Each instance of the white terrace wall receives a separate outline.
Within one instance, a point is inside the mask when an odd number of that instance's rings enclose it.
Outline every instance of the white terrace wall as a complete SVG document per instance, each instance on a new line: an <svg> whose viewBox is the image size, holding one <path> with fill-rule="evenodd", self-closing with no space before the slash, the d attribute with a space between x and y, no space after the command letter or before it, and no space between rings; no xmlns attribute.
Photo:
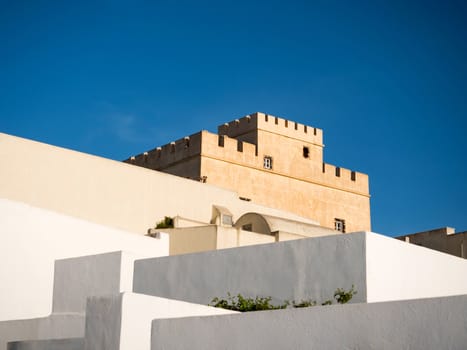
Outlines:
<svg viewBox="0 0 467 350"><path fill-rule="evenodd" d="M274 301L312 299L321 302L333 298L334 291L338 288L348 289L354 284L357 294L351 302L371 302L467 294L467 260L372 233L361 232L351 234L320 237L211 252L141 260L135 262L134 285L135 292L205 304L209 303L214 297L225 297L228 292L235 294L240 293L245 296L271 296Z"/></svg>
<svg viewBox="0 0 467 350"><path fill-rule="evenodd" d="M398 240L375 234L367 234L366 246L367 301L372 302L392 300L423 298L452 295L467 294L467 260L444 253Z"/></svg>
<svg viewBox="0 0 467 350"><path fill-rule="evenodd" d="M221 315L238 313L234 311L202 305L132 293L122 293L118 295L98 297L90 297L86 313L85 350L105 349L110 350L149 350L151 346L151 321L155 319L166 319L184 317L208 315ZM184 337L180 334L176 338Z"/></svg>
<svg viewBox="0 0 467 350"><path fill-rule="evenodd" d="M19 319L44 316L50 314L52 307L52 297L55 260L76 256L95 254L119 250L125 250L141 257L161 256L168 255L168 237L163 234L159 240L107 227L24 204L0 198L0 255L2 259L0 266L0 320ZM131 284L120 285L123 291L131 289ZM63 271L63 275L73 274L73 270ZM123 270L130 277L125 279L131 281L131 272Z"/></svg>
<svg viewBox="0 0 467 350"><path fill-rule="evenodd" d="M212 216L213 204L227 207L233 214L235 220L246 212L252 211L309 222L299 216L241 201L236 193L207 184L111 160L0 133L0 197L29 204L118 229L143 234L158 221L165 216L179 216L209 224Z"/></svg>
<svg viewBox="0 0 467 350"><path fill-rule="evenodd" d="M467 295L451 297L365 304L318 306L309 308L254 312L237 315L216 316L163 320L154 320L152 328L152 349L191 349L195 350L216 349L242 350L247 349L374 349L397 350L403 349L420 350L438 350L442 349L465 350L467 342Z"/></svg>
<svg viewBox="0 0 467 350"><path fill-rule="evenodd" d="M366 302L365 249L365 233L358 233L305 239L199 253L140 260L135 262L134 283L134 292L208 305L214 297L226 297L229 292L235 295L239 293L245 296L271 296L275 304L288 300L298 300L312 298L320 302L333 298L334 291L338 288L350 289L353 283L358 293L353 300L357 302Z"/></svg>

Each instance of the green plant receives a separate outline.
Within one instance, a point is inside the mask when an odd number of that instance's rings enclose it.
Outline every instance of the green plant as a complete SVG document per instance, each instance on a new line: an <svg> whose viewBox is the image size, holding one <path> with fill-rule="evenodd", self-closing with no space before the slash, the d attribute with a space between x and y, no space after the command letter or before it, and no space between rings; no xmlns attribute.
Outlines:
<svg viewBox="0 0 467 350"><path fill-rule="evenodd" d="M166 216L165 215L164 219L156 223L156 229L165 228L173 228L174 226L174 222L173 218Z"/></svg>
<svg viewBox="0 0 467 350"><path fill-rule="evenodd" d="M335 291L334 296L334 297L338 303L343 304L344 304L351 300L354 295L357 294L357 291L355 291L354 286L353 284L351 288L349 291L345 291L344 289L339 288Z"/></svg>
<svg viewBox="0 0 467 350"><path fill-rule="evenodd" d="M307 300L303 300L299 302L293 301L292 306L295 308L301 308L314 306L316 305L316 301L309 299Z"/></svg>
<svg viewBox="0 0 467 350"><path fill-rule="evenodd" d="M268 310L283 309L288 306L288 302L284 302L284 304L280 305L274 305L270 303L272 298L270 297L260 297L256 296L255 298L243 297L240 293L236 296L231 296L229 292L226 299L222 299L215 297L211 302L210 306L218 307L231 310L243 312L255 311Z"/></svg>
<svg viewBox="0 0 467 350"><path fill-rule="evenodd" d="M293 301L292 304L288 301L284 301L282 305L275 305L271 304L272 297L262 297L256 296L255 298L245 297L240 294L233 296L229 293L227 293L227 299L222 299L217 297L213 298L209 305L212 306L237 311L244 312L266 310L284 309L291 305L294 308L298 308L311 307L316 305L316 301L310 299L302 300L299 302ZM356 293L353 284L351 289L347 291L341 288L335 290L334 297L339 304L344 304L351 300ZM320 305L330 305L334 302L331 300L326 300Z"/></svg>

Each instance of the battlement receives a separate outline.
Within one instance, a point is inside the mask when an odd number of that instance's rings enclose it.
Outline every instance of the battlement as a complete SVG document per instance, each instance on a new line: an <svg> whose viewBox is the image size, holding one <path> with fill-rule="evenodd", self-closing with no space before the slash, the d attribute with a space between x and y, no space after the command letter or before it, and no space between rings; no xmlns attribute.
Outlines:
<svg viewBox="0 0 467 350"><path fill-rule="evenodd" d="M167 167L186 159L191 158L201 153L201 138L202 132L196 133L171 142L127 159L123 162L157 170L162 170Z"/></svg>
<svg viewBox="0 0 467 350"><path fill-rule="evenodd" d="M216 134L206 131L200 132L187 136L127 159L124 162L156 170L164 171L168 168L174 168L178 164L201 157L208 157L222 161L264 171L263 154L258 154L258 145L223 134ZM301 180L314 182L356 192L368 193L368 176L362 173L325 163L319 160L307 160L301 155L295 158L290 156L286 158L275 154L269 154L274 160L274 167L269 172ZM239 119L239 128L246 130L249 123L257 123L258 113L253 116L242 118L242 123ZM200 180L203 174L196 174L192 173L185 176L193 179ZM200 163L195 166L200 168ZM179 175L177 171L172 172ZM257 130L255 127L250 130Z"/></svg>
<svg viewBox="0 0 467 350"><path fill-rule="evenodd" d="M264 131L281 135L305 142L321 146L323 146L323 131L320 129L295 122L268 114L257 112L218 126L218 135L226 135L232 138L236 138L244 140L257 145L258 143L257 131Z"/></svg>

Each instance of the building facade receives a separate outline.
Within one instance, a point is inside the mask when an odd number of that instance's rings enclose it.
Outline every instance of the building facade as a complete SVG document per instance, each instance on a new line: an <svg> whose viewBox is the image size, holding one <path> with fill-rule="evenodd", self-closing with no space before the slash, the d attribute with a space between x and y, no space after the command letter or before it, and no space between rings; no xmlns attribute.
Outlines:
<svg viewBox="0 0 467 350"><path fill-rule="evenodd" d="M240 199L290 212L318 222L322 226L344 232L371 231L369 183L368 175L325 163L323 159L323 134L322 130L263 113L255 113L219 126L217 134L202 131L125 160L128 163L216 185L236 192Z"/></svg>
<svg viewBox="0 0 467 350"><path fill-rule="evenodd" d="M443 227L443 228L403 235L395 238L414 244L439 251L456 256L464 258L467 258L467 231L456 233L454 228L448 227Z"/></svg>

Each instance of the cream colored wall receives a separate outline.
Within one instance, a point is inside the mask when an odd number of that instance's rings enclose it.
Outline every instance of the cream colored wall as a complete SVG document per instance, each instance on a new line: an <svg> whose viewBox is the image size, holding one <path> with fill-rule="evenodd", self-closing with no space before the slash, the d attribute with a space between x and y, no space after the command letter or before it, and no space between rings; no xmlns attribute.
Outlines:
<svg viewBox="0 0 467 350"><path fill-rule="evenodd" d="M359 172L354 172L355 179L352 181L352 170L340 168L340 176L336 176L336 166L323 163L322 130L309 127L305 130L305 126L298 124L295 131L295 123L279 118L268 116L267 121L264 114L258 113L251 116L250 119L242 118L219 127L219 133L225 134L223 147L219 146L218 135L207 132L202 132L201 170L200 174L206 176L209 183L237 191L239 195L260 204L292 212L317 221L323 226L333 229L335 218L344 219L346 223L346 232L371 230L369 184L367 175ZM243 142L243 151L238 151L238 141L232 137L239 137L256 131L258 146ZM273 170L263 169L263 157L267 155L273 157ZM309 158L303 158L303 146L309 148Z"/></svg>
<svg viewBox="0 0 467 350"><path fill-rule="evenodd" d="M239 245L237 246L244 246L260 244L272 243L276 241L276 239L274 235L268 235L262 234L241 230L238 231L239 239Z"/></svg>
<svg viewBox="0 0 467 350"><path fill-rule="evenodd" d="M199 252L217 249L217 227L213 225L199 227L166 229L160 229L160 231L169 234L169 249L170 255L175 255L195 252Z"/></svg>
<svg viewBox="0 0 467 350"><path fill-rule="evenodd" d="M284 210L294 212L299 215L318 221L323 226L334 229L334 218L341 218L346 220L346 232L366 230L371 229L369 196L353 193L293 178L272 173L260 168L252 168L238 165L233 163L207 157L203 157L201 166L203 174L208 175L208 181L226 188L237 188L240 196L247 196L254 202Z"/></svg>
<svg viewBox="0 0 467 350"><path fill-rule="evenodd" d="M199 222L209 223L212 216L212 208L214 204L226 207L234 214L234 220L247 212L255 211L266 214L302 219L295 214L283 212L238 199L238 195L234 192L218 187L123 163L0 133L0 156L2 160L0 167L0 197L18 201L108 226L145 235L148 228L152 227L165 216L179 216Z"/></svg>
<svg viewBox="0 0 467 350"><path fill-rule="evenodd" d="M225 249L258 244L272 243L276 241L276 235L268 235L237 229L233 227L227 227L212 225L207 225L202 227L192 227L154 230L169 234L169 245L170 255L175 255L199 252L220 249ZM305 236L300 236L300 238L305 238Z"/></svg>

